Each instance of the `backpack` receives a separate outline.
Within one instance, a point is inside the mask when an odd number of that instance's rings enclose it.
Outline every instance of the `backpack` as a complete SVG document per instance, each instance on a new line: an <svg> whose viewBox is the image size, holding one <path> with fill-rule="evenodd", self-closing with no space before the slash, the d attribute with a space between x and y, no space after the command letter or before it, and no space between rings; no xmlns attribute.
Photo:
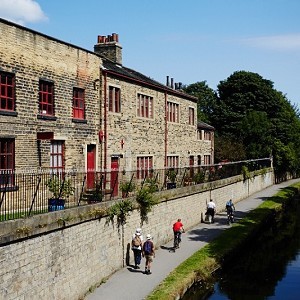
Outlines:
<svg viewBox="0 0 300 300"><path fill-rule="evenodd" d="M141 240L139 236L135 236L132 243L133 243L133 246L138 247L141 245Z"/></svg>
<svg viewBox="0 0 300 300"><path fill-rule="evenodd" d="M152 242L148 240L144 243L143 248L145 255L150 255L152 252Z"/></svg>

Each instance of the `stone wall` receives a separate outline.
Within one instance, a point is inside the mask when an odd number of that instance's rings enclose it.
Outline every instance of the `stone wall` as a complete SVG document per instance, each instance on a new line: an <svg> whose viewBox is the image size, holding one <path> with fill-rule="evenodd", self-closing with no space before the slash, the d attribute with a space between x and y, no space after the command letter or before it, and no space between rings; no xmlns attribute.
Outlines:
<svg viewBox="0 0 300 300"><path fill-rule="evenodd" d="M99 68L102 60L93 53L27 29L18 26L14 26L8 22L2 21L0 25L0 70L15 75L16 95L15 114L6 114L0 111L1 137L15 138L15 169L36 168L40 166L37 143L37 132L54 132L54 139L65 140L66 168L76 167L80 169L84 169L84 157L82 151L82 145L91 142L97 143L100 117L99 100L99 91L95 90L93 82L99 78ZM39 118L39 79L54 82L54 95L55 119ZM85 89L86 115L86 122L72 122L72 107L73 87ZM48 168L50 163L49 151L50 140L44 140L41 144L41 166Z"/></svg>
<svg viewBox="0 0 300 300"><path fill-rule="evenodd" d="M138 211L133 211L128 219L124 228L118 228L117 224L108 222L107 218L96 218L96 210L112 204L111 202L90 206L80 207L63 211L54 212L22 220L2 222L0 230L0 259L1 263L0 278L0 299L43 299L70 300L79 299L94 285L99 283L114 272L133 260L130 248L131 237L136 227L140 227L140 217ZM161 203L155 206L149 216L149 222L141 227L145 236L150 232L157 247L172 239L172 225L179 216L188 230L201 221L201 213L205 212L206 204L211 197L216 202L218 210L224 210L225 202L230 198L237 202L273 184L273 173L270 169L266 174L255 176L244 182L242 176L238 176L214 182L159 192Z"/></svg>

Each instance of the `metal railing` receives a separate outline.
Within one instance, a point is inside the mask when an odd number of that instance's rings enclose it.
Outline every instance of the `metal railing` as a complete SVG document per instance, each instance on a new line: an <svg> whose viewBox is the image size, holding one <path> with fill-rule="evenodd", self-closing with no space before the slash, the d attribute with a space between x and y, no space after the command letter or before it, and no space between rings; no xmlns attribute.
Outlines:
<svg viewBox="0 0 300 300"><path fill-rule="evenodd" d="M261 159L235 162L226 162L214 165L204 165L192 167L144 170L124 171L94 172L78 172L74 170L69 172L65 172L59 176L49 173L49 170L40 170L20 173L14 172L0 172L0 221L10 220L29 217L35 214L40 214L62 209L66 209L78 206L132 196L134 196L137 190L141 188L146 184L151 185L157 191L209 182L242 174L246 166L249 172L270 167L272 162L270 158Z"/></svg>

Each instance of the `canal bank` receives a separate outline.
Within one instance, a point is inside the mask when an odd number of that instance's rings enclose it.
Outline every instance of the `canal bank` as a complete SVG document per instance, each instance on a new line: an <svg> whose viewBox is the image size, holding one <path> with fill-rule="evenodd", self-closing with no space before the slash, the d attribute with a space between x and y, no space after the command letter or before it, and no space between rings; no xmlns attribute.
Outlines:
<svg viewBox="0 0 300 300"><path fill-rule="evenodd" d="M87 300L106 299L140 300L146 298L170 273L174 269L192 255L205 246L228 228L225 214L221 213L216 216L216 222L213 224L208 224L200 223L195 227L182 236L183 239L181 247L178 251L174 252L170 250L172 242L166 244L156 251L156 257L153 263L152 271L154 273L150 275L144 275L142 270L135 270L132 266L128 266L120 270L111 276L108 280L86 297ZM265 199L274 195L283 188L300 181L298 180L293 180L269 187L243 200L236 204L236 215L237 219L242 219L247 213L263 203ZM170 292L167 299L176 299L177 295ZM145 264L143 259L142 264Z"/></svg>

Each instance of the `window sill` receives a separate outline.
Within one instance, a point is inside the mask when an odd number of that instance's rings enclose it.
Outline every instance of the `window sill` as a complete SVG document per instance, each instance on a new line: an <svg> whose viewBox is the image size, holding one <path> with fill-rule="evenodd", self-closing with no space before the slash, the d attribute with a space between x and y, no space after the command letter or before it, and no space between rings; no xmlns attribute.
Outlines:
<svg viewBox="0 0 300 300"><path fill-rule="evenodd" d="M0 186L0 192L10 192L19 190L18 186L8 186L5 188L4 186Z"/></svg>
<svg viewBox="0 0 300 300"><path fill-rule="evenodd" d="M56 121L57 119L57 117L48 115L44 115L38 114L37 117L37 119L46 120L52 121Z"/></svg>
<svg viewBox="0 0 300 300"><path fill-rule="evenodd" d="M87 124L87 120L85 119L80 119L72 118L72 122L77 123L82 123Z"/></svg>
<svg viewBox="0 0 300 300"><path fill-rule="evenodd" d="M11 116L15 117L18 116L18 113L14 111L12 111L0 110L0 115Z"/></svg>

